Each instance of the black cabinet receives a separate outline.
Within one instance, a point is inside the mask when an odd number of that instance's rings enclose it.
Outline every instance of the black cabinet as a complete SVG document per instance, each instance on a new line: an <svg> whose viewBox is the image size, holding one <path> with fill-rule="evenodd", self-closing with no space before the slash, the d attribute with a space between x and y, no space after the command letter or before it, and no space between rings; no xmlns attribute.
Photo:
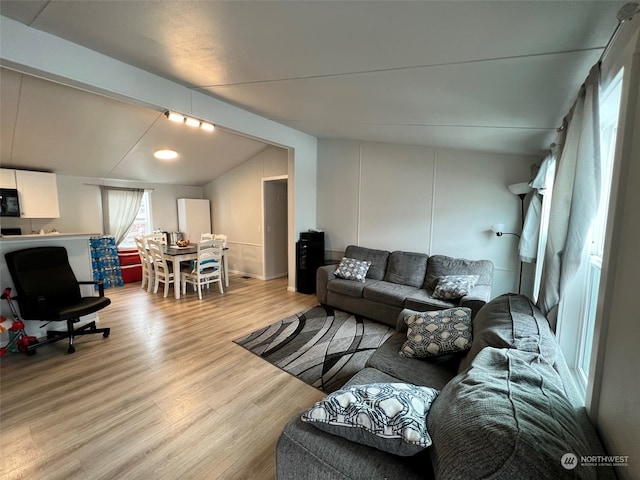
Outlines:
<svg viewBox="0 0 640 480"><path fill-rule="evenodd" d="M296 278L296 290L301 293L311 294L316 292L316 271L320 266L324 265L324 232L301 232L300 239L296 244L296 257L297 261Z"/></svg>

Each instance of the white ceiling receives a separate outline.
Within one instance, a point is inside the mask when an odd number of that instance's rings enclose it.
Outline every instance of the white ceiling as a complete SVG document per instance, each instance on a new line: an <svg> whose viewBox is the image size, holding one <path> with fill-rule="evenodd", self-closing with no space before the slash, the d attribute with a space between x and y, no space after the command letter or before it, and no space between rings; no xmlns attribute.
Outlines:
<svg viewBox="0 0 640 480"><path fill-rule="evenodd" d="M268 144L218 129L209 132L168 121L162 112L134 105L5 69L0 69L0 162L3 167L53 171L57 174L160 183L201 186L262 151ZM153 152L161 147L175 149L180 157L174 161L158 161L153 156Z"/></svg>
<svg viewBox="0 0 640 480"><path fill-rule="evenodd" d="M616 14L625 1L309 1L28 1L0 1L0 14L242 107L276 121L319 137L459 148L502 153L540 154L547 149L591 66L597 61L617 25ZM159 112L100 99L102 109L112 109L110 136L93 139L90 131L66 140L64 147L88 155L83 146L93 150L84 174L114 178L140 179L152 170L160 183L176 178L169 167L150 167L148 151L158 140L177 142L185 130L168 133L169 123L157 121ZM186 184L203 184L264 145L242 137L235 139L240 153L219 158L217 149L203 145L191 178L183 179ZM21 127L17 124L12 161L20 154L22 163L44 152L17 145ZM76 111L91 116L90 105L84 104ZM57 134L50 130L45 136L55 145ZM215 170L220 161L225 168Z"/></svg>

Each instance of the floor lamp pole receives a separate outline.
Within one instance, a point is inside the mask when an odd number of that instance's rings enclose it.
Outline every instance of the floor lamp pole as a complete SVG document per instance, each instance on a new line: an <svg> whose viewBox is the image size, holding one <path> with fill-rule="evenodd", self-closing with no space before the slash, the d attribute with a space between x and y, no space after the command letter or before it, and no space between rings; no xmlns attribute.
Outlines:
<svg viewBox="0 0 640 480"><path fill-rule="evenodd" d="M526 195L526 194L522 193L517 195L520 198L521 202L521 234L523 233L524 223L524 199ZM521 294L521 290L523 270L523 263L521 259L520 262L519 275L518 294ZM518 251L518 255L520 258L520 255Z"/></svg>

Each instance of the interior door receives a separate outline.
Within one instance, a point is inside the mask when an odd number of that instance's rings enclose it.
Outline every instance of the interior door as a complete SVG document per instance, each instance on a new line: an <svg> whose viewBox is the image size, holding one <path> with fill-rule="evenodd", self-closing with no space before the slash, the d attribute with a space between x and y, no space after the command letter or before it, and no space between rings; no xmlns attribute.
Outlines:
<svg viewBox="0 0 640 480"><path fill-rule="evenodd" d="M263 180L264 210L264 228L263 232L264 244L264 279L271 279L286 276L288 272L288 253L287 244L288 222L287 179Z"/></svg>

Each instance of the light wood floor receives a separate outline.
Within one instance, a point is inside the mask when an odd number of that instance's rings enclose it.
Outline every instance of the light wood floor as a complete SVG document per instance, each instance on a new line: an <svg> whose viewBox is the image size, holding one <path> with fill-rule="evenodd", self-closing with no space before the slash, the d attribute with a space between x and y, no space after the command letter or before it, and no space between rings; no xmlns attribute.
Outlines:
<svg viewBox="0 0 640 480"><path fill-rule="evenodd" d="M177 302L172 295L148 294L136 283L106 290L113 303L100 313L100 326L111 326L111 336L105 340L100 334L77 338L75 354L67 355L65 341L41 348L35 356L11 353L2 358L0 370L0 479L76 479L272 479L275 475L274 446L285 423L295 414L324 395L231 342L235 338L317 304L315 296L287 292L285 279L266 281L232 276L229 289L221 296L216 286L203 294L202 302L192 290Z"/></svg>

